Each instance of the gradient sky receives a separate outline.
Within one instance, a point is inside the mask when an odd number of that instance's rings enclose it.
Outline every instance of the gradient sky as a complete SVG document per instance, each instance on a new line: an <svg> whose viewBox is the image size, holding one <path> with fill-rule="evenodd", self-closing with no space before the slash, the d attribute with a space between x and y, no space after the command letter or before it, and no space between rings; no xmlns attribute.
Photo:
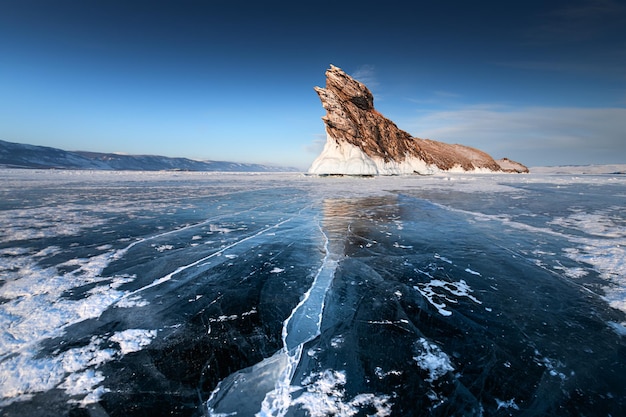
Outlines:
<svg viewBox="0 0 626 417"><path fill-rule="evenodd" d="M0 139L65 149L175 156L204 159L277 164L307 168L320 151L325 140L322 105L312 87L325 85L325 71L332 63L366 84L374 94L376 109L414 136L477 147L497 158L508 157L530 166L576 164L626 163L626 1L609 0L527 1L321 1L126 1L0 0Z"/></svg>

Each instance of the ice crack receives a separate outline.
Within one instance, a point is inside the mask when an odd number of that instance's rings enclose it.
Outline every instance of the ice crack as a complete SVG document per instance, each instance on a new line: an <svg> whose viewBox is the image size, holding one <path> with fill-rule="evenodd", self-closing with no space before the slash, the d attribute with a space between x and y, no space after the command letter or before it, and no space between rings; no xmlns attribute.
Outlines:
<svg viewBox="0 0 626 417"><path fill-rule="evenodd" d="M281 335L283 346L277 353L250 368L231 375L219 383L206 403L209 416L218 417L240 412L242 396L263 396L258 399L261 409L254 414L260 417L284 417L293 403L292 393L299 388L294 388L291 383L302 354L304 345L320 334L325 298L338 264L338 256L330 251L329 246L330 239L318 222L318 227L324 239L324 247L325 255L311 285L288 317L284 321ZM252 410L247 410L252 416Z"/></svg>
<svg viewBox="0 0 626 417"><path fill-rule="evenodd" d="M261 410L256 415L260 417L274 416L281 417L285 415L292 402L291 397L293 390L291 383L295 371L300 360L304 344L318 336L320 332L325 297L333 278L338 262L333 256L329 249L329 238L320 225L318 226L325 240L324 249L326 254L310 288L304 295L301 301L293 310L291 314L284 322L282 333L283 346L282 353L288 358L288 364L280 379L276 383L275 389L267 393L262 403Z"/></svg>

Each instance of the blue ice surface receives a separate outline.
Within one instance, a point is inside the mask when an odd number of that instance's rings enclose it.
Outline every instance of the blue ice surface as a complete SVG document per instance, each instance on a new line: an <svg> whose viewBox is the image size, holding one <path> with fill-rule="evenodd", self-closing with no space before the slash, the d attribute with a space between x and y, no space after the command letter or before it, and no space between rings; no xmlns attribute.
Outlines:
<svg viewBox="0 0 626 417"><path fill-rule="evenodd" d="M116 415L401 415L623 415L626 410L625 320L626 177L614 175L445 175L429 177L357 178L322 178L291 174L142 173L5 170L0 202L0 325L0 408L5 415L71 415L82 412Z"/></svg>

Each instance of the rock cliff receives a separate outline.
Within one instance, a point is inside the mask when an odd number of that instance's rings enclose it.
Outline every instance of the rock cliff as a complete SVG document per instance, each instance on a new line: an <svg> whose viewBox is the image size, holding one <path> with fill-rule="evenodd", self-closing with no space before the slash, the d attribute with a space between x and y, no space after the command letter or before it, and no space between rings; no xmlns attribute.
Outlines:
<svg viewBox="0 0 626 417"><path fill-rule="evenodd" d="M419 174L426 175L441 171L506 172L529 172L525 166L505 158L497 162L485 152L463 145L445 143L427 139L415 138L378 112L374 107L372 94L365 85L352 78L339 68L332 65L326 72L326 88L314 87L327 113L322 119L326 125L327 141L323 151L309 169L309 173L323 175L386 175Z"/></svg>

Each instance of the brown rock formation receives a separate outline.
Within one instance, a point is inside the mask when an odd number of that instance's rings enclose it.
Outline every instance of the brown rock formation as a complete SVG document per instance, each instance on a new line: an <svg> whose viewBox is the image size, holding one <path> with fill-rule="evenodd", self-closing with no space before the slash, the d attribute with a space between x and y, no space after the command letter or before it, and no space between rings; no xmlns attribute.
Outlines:
<svg viewBox="0 0 626 417"><path fill-rule="evenodd" d="M338 150L342 144L349 144L361 150L378 168L379 173L385 174L388 166L402 164L401 168L394 168L391 173L408 173L406 167L415 165L414 161L419 161L422 165L443 171L460 168L466 171L472 171L478 169L493 171L518 172L528 172L527 167L506 159L506 164L500 164L484 152L467 146L448 144L432 140L415 138L408 133L398 128L395 123L381 115L374 107L372 94L365 85L349 76L339 68L332 65L326 72L326 88L314 87L327 114L322 118L325 124L328 138L327 148L336 145ZM326 150L314 163L310 171L314 173L323 162L323 158L336 160L337 152L346 152L340 149L334 153ZM325 164L327 169L332 164ZM335 172L339 174L351 172ZM332 172L317 172L327 174Z"/></svg>

